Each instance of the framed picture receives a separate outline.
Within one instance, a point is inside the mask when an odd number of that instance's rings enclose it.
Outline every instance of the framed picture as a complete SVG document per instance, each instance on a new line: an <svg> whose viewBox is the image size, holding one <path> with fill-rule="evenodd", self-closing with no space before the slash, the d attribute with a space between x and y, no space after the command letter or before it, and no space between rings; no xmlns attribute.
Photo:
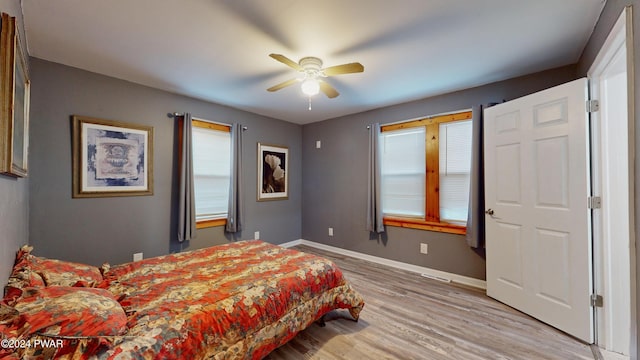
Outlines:
<svg viewBox="0 0 640 360"><path fill-rule="evenodd" d="M28 136L30 85L28 65L20 40L15 18L3 12L1 16L0 43L0 142L0 173L16 177L27 177L28 149Z"/></svg>
<svg viewBox="0 0 640 360"><path fill-rule="evenodd" d="M258 201L288 199L288 148L280 146L262 144L258 142L258 177L257 181L258 185L257 198Z"/></svg>
<svg viewBox="0 0 640 360"><path fill-rule="evenodd" d="M138 125L79 116L72 116L73 134L73 198L153 195L152 161L153 145L153 127Z"/></svg>

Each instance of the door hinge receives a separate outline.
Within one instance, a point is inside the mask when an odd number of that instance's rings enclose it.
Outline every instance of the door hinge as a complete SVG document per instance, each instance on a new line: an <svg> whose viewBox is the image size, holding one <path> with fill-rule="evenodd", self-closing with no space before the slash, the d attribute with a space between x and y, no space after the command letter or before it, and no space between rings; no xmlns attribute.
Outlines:
<svg viewBox="0 0 640 360"><path fill-rule="evenodd" d="M593 112L597 112L599 109L599 101L597 100L587 100L586 103L586 111L590 113Z"/></svg>
<svg viewBox="0 0 640 360"><path fill-rule="evenodd" d="M588 209L600 209L602 204L601 198L598 196L589 196L588 199Z"/></svg>
<svg viewBox="0 0 640 360"><path fill-rule="evenodd" d="M601 295L593 294L590 297L590 305L593 307L603 307L603 298Z"/></svg>

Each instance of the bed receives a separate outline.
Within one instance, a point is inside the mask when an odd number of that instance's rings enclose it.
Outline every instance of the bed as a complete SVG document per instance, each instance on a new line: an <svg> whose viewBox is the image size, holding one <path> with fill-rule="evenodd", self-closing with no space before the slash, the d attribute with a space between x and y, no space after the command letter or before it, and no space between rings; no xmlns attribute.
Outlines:
<svg viewBox="0 0 640 360"><path fill-rule="evenodd" d="M43 258L32 255L29 247L20 248L0 309L0 328L3 340L0 357L44 359L53 358L86 359L90 358L107 359L260 359L333 310L339 309L356 321L364 305L363 299L349 284L338 267L327 259L256 240L251 240L153 258L114 266L103 265L101 269L88 265Z"/></svg>

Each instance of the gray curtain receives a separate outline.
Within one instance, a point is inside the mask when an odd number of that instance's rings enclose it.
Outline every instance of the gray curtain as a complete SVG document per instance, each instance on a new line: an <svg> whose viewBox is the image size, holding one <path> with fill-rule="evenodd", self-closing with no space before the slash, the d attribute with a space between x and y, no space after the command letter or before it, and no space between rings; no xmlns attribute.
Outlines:
<svg viewBox="0 0 640 360"><path fill-rule="evenodd" d="M384 233L383 215L381 205L381 169L379 148L380 128L380 123L369 125L368 172L368 179L367 224L367 230L371 232Z"/></svg>
<svg viewBox="0 0 640 360"><path fill-rule="evenodd" d="M480 105L472 108L472 149L471 170L468 217L467 222L466 240L468 245L473 248L483 248L485 241L484 186L483 144L483 112L484 106Z"/></svg>
<svg viewBox="0 0 640 360"><path fill-rule="evenodd" d="M178 238L179 242L188 241L196 237L196 217L193 172L192 143L192 117L190 113L186 113L182 118L182 137L180 167L179 200L178 211Z"/></svg>
<svg viewBox="0 0 640 360"><path fill-rule="evenodd" d="M231 128L231 175L229 193L228 215L225 230L228 232L233 233L240 232L242 228L243 216L243 202L242 179L242 137L243 127L239 124L234 124Z"/></svg>

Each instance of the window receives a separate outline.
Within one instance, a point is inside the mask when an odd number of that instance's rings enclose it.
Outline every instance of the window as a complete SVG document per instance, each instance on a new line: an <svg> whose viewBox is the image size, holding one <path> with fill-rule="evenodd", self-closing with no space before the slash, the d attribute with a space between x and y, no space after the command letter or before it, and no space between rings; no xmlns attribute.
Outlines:
<svg viewBox="0 0 640 360"><path fill-rule="evenodd" d="M425 127L417 127L392 131L383 132L380 144L382 159L382 195L383 213L389 215L424 218L425 214Z"/></svg>
<svg viewBox="0 0 640 360"><path fill-rule="evenodd" d="M382 126L380 144L382 176L381 183L383 214L386 225L462 234L466 233L466 224L468 207L471 155L471 112L468 111L390 125Z"/></svg>
<svg viewBox="0 0 640 360"><path fill-rule="evenodd" d="M226 223L229 193L229 185L231 173L231 150L230 127L199 120L192 120L192 141L194 185L197 228L201 228L222 225Z"/></svg>
<svg viewBox="0 0 640 360"><path fill-rule="evenodd" d="M440 220L461 225L466 225L468 209L470 179L472 130L471 120L443 123L439 123L439 183L440 205Z"/></svg>

